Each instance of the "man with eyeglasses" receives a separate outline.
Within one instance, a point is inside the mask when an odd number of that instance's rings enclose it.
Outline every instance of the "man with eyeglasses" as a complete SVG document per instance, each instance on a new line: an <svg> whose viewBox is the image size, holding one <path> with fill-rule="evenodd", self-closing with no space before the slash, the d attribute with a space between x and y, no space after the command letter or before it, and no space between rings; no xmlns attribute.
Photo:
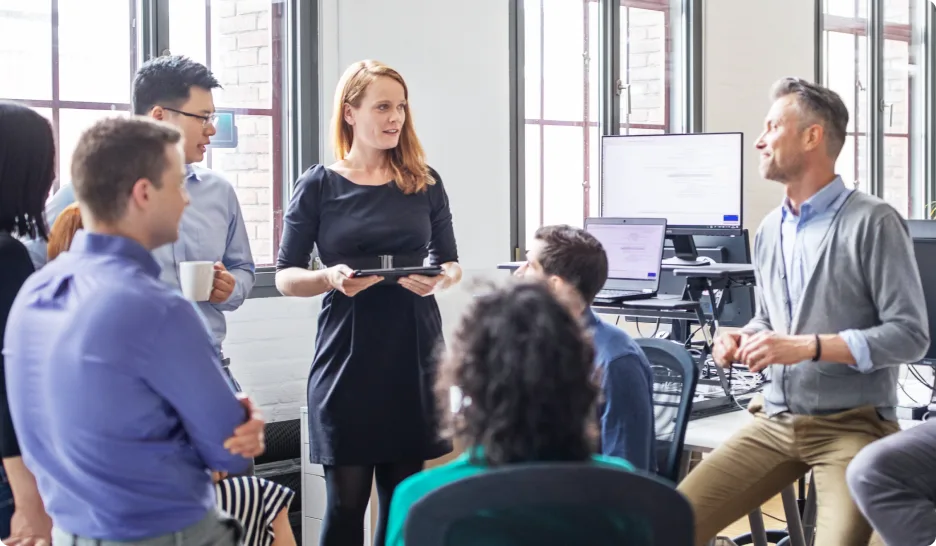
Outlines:
<svg viewBox="0 0 936 546"><path fill-rule="evenodd" d="M187 261L210 261L215 263L215 279L209 301L197 304L206 321L232 387L237 391L241 390L228 369L230 361L224 357L221 348L226 335L226 321L223 313L236 310L241 306L255 283L255 268L243 215L234 187L219 174L196 164L203 160L211 138L217 132L214 123L216 117L212 93L220 84L207 67L183 56L165 56L152 59L141 66L134 78L132 92L132 113L166 122L178 128L184 136L184 151L186 166L186 189L190 197L190 205L185 209L177 242L157 248L152 253L161 267L160 279L176 288L180 287L179 263ZM76 200L71 184L62 187L46 204L46 218L50 226L64 208ZM47 259L46 241L34 240L26 243L37 270L45 264Z"/></svg>

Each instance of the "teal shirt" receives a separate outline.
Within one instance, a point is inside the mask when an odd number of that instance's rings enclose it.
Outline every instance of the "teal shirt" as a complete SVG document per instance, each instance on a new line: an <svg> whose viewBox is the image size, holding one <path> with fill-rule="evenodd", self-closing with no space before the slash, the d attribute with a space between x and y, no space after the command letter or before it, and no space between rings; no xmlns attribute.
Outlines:
<svg viewBox="0 0 936 546"><path fill-rule="evenodd" d="M404 525L411 507L429 493L447 484L485 472L489 468L482 464L475 464L470 461L467 453L464 453L455 460L445 465L423 471L408 478L399 484L393 494L387 526L385 542L386 546L404 546ZM635 470L632 464L622 459L615 457L600 455L593 455L592 463L631 472Z"/></svg>

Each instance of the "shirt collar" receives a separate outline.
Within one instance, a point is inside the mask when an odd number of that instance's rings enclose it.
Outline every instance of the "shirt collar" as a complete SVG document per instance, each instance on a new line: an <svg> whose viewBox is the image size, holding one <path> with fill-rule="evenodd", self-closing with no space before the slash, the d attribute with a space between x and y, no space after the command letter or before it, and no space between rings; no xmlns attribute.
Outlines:
<svg viewBox="0 0 936 546"><path fill-rule="evenodd" d="M185 168L186 170L186 180L190 180L201 181L201 179L191 164L187 164Z"/></svg>
<svg viewBox="0 0 936 546"><path fill-rule="evenodd" d="M601 320L597 313L590 307L588 307L584 317L585 324L589 327L594 327L598 325L601 321Z"/></svg>
<svg viewBox="0 0 936 546"><path fill-rule="evenodd" d="M74 252L118 256L136 263L147 273L155 278L159 277L161 269L159 265L150 253L139 243L126 237L93 233L81 229L75 235L69 250Z"/></svg>
<svg viewBox="0 0 936 546"><path fill-rule="evenodd" d="M840 196L848 190L841 177L837 176L834 180L801 204L799 216L804 217L823 213L830 209ZM789 200L785 197L783 201L783 216L785 220L789 215L796 216L790 207Z"/></svg>

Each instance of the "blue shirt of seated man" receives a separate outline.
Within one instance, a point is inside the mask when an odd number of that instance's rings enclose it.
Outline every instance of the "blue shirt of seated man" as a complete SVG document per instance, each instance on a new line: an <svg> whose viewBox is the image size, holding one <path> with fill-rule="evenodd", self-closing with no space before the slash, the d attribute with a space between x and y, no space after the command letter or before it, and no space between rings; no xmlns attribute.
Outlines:
<svg viewBox="0 0 936 546"><path fill-rule="evenodd" d="M653 408L653 374L647 357L631 336L619 328L603 321L589 307L585 312L585 319L593 334L596 356L596 369L601 374L602 402L599 409L601 449L603 455L619 457L628 461L638 469L649 472L656 472L655 441L655 418Z"/></svg>

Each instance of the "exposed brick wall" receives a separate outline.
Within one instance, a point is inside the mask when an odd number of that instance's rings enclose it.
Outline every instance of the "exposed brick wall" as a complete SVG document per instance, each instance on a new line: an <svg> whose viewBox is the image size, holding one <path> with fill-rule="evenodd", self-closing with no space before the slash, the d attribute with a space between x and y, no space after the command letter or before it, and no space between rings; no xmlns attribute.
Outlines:
<svg viewBox="0 0 936 546"><path fill-rule="evenodd" d="M212 69L224 88L215 94L216 104L221 107L270 109L272 105L271 22L271 2L267 0L213 0L212 9L218 11L218 17L213 16ZM272 247L273 227L272 189L274 182L272 168L272 119L267 116L251 116L241 115L236 117L239 141L237 149L218 149L213 151L213 166L224 172L235 187L241 204L255 261L259 266L272 264L274 251Z"/></svg>

